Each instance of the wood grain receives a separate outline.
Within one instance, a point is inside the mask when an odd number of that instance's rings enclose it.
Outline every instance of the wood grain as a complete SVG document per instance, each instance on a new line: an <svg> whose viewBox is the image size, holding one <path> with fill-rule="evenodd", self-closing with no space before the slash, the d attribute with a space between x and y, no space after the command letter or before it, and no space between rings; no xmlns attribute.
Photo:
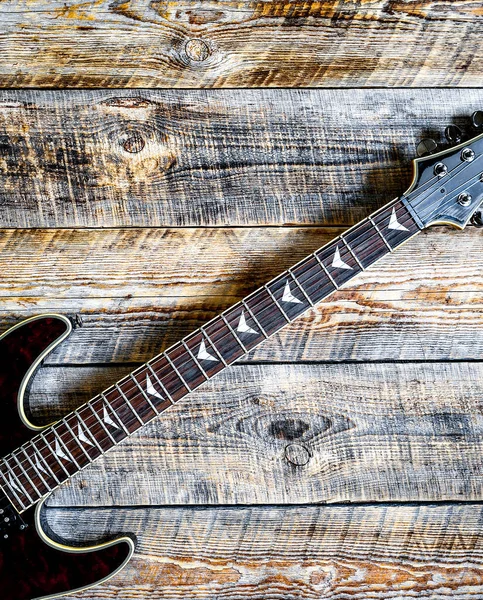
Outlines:
<svg viewBox="0 0 483 600"><path fill-rule="evenodd" d="M236 228L182 229L47 230L4 230L0 232L0 323L2 330L31 315L54 311L70 315L77 326L71 337L48 360L48 364L131 363L144 362L199 326L336 235L340 230L316 228ZM483 354L481 291L483 282L480 266L483 240L480 229L468 228L463 232L439 227L421 234L363 274L345 290L341 290L252 353L249 360L268 361L480 360Z"/></svg>
<svg viewBox="0 0 483 600"><path fill-rule="evenodd" d="M418 141L427 134L440 142L445 124L460 124L468 133L468 115L483 107L483 93L479 90L380 90L285 90L151 91L147 90L46 92L42 91L4 91L0 97L0 226L10 227L55 227L271 225L352 225L406 190L411 180L411 164Z"/></svg>
<svg viewBox="0 0 483 600"><path fill-rule="evenodd" d="M483 9L480 1L466 0L449 4L428 0L388 3L384 1L341 3L294 0L254 2L207 0L200 1L90 0L83 2L76 0L4 0L0 5L2 63L0 70L2 87L109 87L113 88L194 87L271 87L480 86L483 49L480 32Z"/></svg>
<svg viewBox="0 0 483 600"><path fill-rule="evenodd" d="M296 365L237 365L207 384L78 475L55 492L49 503L58 506L249 504L289 504L323 502L349 502L479 500L483 493L483 421L482 417L483 377L482 363L439 363ZM38 419L47 420L76 407L124 375L129 367L44 367L34 381L30 396L31 408Z"/></svg>
<svg viewBox="0 0 483 600"><path fill-rule="evenodd" d="M69 539L81 540L110 532L134 531L139 539L134 560L126 569L109 582L90 591L68 597L89 600L132 598L187 600L229 599L272 600L286 599L309 600L332 598L336 600L387 598L407 599L416 597L437 600L475 600L483 595L482 532L483 515L481 505L451 506L267 507L196 509L81 510L48 510L48 523L58 533Z"/></svg>

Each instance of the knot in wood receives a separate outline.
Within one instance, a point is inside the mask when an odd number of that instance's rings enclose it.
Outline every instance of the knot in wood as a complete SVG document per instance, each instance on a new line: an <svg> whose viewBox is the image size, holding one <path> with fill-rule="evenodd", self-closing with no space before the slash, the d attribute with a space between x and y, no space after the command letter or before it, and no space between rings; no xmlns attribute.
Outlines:
<svg viewBox="0 0 483 600"><path fill-rule="evenodd" d="M194 61L199 62L205 61L209 57L211 53L210 47L204 40L197 38L186 41L185 47L185 51L188 58Z"/></svg>
<svg viewBox="0 0 483 600"><path fill-rule="evenodd" d="M304 445L300 444L290 444L285 447L285 457L287 461L296 466L302 466L306 465L309 461L311 456L309 451Z"/></svg>
<svg viewBox="0 0 483 600"><path fill-rule="evenodd" d="M137 153L141 151L145 146L145 142L143 138L138 134L134 134L125 140L123 144L123 147L126 152L133 153Z"/></svg>

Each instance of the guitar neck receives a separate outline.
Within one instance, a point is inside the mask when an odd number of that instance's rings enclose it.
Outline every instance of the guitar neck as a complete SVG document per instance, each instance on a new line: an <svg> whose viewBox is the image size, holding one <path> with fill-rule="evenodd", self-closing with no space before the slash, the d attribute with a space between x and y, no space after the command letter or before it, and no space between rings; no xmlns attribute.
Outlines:
<svg viewBox="0 0 483 600"><path fill-rule="evenodd" d="M395 200L269 282L161 354L155 357L82 406L42 432L0 462L0 484L17 510L21 512L32 506L68 479L163 412L301 315L420 231L404 200Z"/></svg>

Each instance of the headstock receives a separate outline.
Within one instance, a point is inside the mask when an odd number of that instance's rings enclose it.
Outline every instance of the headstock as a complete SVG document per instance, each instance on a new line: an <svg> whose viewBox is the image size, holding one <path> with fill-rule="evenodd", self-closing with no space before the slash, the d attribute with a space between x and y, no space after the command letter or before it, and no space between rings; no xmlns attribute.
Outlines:
<svg viewBox="0 0 483 600"><path fill-rule="evenodd" d="M446 150L414 160L414 176L412 184L403 196L405 203L414 217L422 228L440 224L448 224L463 229L478 210L483 201L483 133L462 143L456 126L451 126L446 129L446 137L452 141L458 140L460 143ZM477 110L472 117L473 123L480 128L480 116L483 121L483 112ZM431 140L426 140L419 145L418 150L434 150Z"/></svg>

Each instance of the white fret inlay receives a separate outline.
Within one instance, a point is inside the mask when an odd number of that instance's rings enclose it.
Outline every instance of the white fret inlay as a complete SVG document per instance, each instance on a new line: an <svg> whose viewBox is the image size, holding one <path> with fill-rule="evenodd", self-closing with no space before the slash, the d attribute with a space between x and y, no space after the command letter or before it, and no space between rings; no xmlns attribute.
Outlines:
<svg viewBox="0 0 483 600"><path fill-rule="evenodd" d="M291 291L289 283L289 280L287 280L285 285L283 294L282 299L283 302L294 303L298 303L303 304L303 302L294 296Z"/></svg>
<svg viewBox="0 0 483 600"><path fill-rule="evenodd" d="M93 446L92 442L87 438L85 433L80 424L79 422L78 427L78 439L83 442L89 445Z"/></svg>
<svg viewBox="0 0 483 600"><path fill-rule="evenodd" d="M148 374L146 376L146 389L148 394L162 400L163 398L159 392L155 389L153 384Z"/></svg>
<svg viewBox="0 0 483 600"><path fill-rule="evenodd" d="M237 331L241 333L245 333L256 334L259 333L248 325L245 318L244 311L242 311L239 322L237 327Z"/></svg>
<svg viewBox="0 0 483 600"><path fill-rule="evenodd" d="M105 406L103 406L103 421L107 424L115 428L115 429L119 429L119 428L116 423L112 420Z"/></svg>
<svg viewBox="0 0 483 600"><path fill-rule="evenodd" d="M57 439L55 441L55 454L60 458L65 460L69 462L72 462L70 458L65 454L60 445Z"/></svg>
<svg viewBox="0 0 483 600"><path fill-rule="evenodd" d="M396 230L401 231L409 231L405 226L398 222L397 217L395 210L395 207L393 207L389 222L388 229Z"/></svg>
<svg viewBox="0 0 483 600"><path fill-rule="evenodd" d="M200 346L197 356L198 359L210 361L214 362L218 362L218 359L216 358L207 351L205 342L206 341L202 340Z"/></svg>
<svg viewBox="0 0 483 600"><path fill-rule="evenodd" d="M336 268L352 270L353 268L341 259L339 248L337 245L336 248L332 263L332 266Z"/></svg>
<svg viewBox="0 0 483 600"><path fill-rule="evenodd" d="M9 473L9 482L12 488L17 490L18 492L23 493L24 493L22 489L17 485L11 473Z"/></svg>
<svg viewBox="0 0 483 600"><path fill-rule="evenodd" d="M38 469L43 472L47 474L48 476L48 473L42 465L42 464L39 460L36 454L35 456L35 463Z"/></svg>

